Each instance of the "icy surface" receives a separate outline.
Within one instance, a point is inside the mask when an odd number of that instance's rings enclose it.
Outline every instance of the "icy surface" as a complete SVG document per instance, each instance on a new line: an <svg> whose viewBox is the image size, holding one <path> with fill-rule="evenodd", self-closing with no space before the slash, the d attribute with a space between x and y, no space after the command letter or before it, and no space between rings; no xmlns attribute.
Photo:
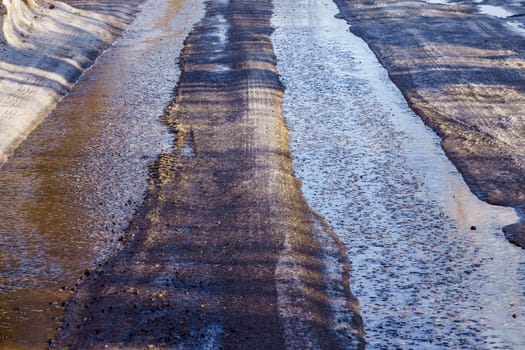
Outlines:
<svg viewBox="0 0 525 350"><path fill-rule="evenodd" d="M335 19L336 7L328 0L295 1L277 0L275 6L273 41L278 59L278 65L285 87L284 112L290 131L294 167L297 175L303 182L303 192L311 207L325 218L347 247L352 267L350 282L354 293L359 299L369 348L445 349L520 348L525 346L524 326L525 312L524 282L525 258L523 251L507 242L501 232L501 226L516 220L513 210L487 205L471 194L458 173L442 152L438 139L409 108L365 43L350 33L345 22Z"/></svg>

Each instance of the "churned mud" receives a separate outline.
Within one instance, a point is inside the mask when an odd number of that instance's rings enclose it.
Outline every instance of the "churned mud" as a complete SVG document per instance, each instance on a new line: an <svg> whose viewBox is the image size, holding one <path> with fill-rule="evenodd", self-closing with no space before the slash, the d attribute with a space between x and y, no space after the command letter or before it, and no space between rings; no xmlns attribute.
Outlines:
<svg viewBox="0 0 525 350"><path fill-rule="evenodd" d="M0 349L43 349L61 326L65 304L75 291L78 280L114 253L124 242L123 232L140 204L148 187L148 165L154 162L160 153L170 148L174 137L160 120L173 97L173 88L179 79L179 69L176 62L186 36L203 14L202 1L154 0L141 5L141 12L119 40L97 60L97 64L79 80L71 91L18 148L0 170ZM99 6L108 6L113 14L119 12L107 2Z"/></svg>
<svg viewBox="0 0 525 350"><path fill-rule="evenodd" d="M470 6L432 4L416 1L353 1L337 0L341 14L348 22L353 32L364 38L381 62L386 67L393 82L399 87L409 104L442 139L442 146L449 157L462 174L472 191L481 199L493 204L516 207L520 214L525 198L523 184L525 180L525 158L522 114L525 109L525 92L523 88L525 79L524 36L506 24L504 19L479 13L478 9ZM523 246L525 242L519 225L507 228L507 237L515 243Z"/></svg>
<svg viewBox="0 0 525 350"><path fill-rule="evenodd" d="M125 238L132 241L87 283L80 287L78 294L69 306L60 346L86 349L103 347L132 349L166 347L177 349L355 348L363 345L362 330L356 302L347 284L348 268L343 248L321 220L311 213L303 198L292 170L286 129L281 116L282 89L275 66L275 58L270 40L272 5L271 0L206 1L206 14L187 38L180 62L182 72L174 101L165 120L176 134L177 139L171 151L161 155L157 164L151 168L152 177L149 191L144 204L135 217Z"/></svg>
<svg viewBox="0 0 525 350"><path fill-rule="evenodd" d="M303 181L302 189L311 208L324 217L329 226L346 246L351 267L349 279L353 293L358 298L366 336L366 344L368 349L519 349L525 346L523 331L525 324L525 256L524 251L504 239L500 226L517 219L513 209L489 205L475 198L440 147L439 139L410 108L366 44L350 32L345 22L335 18L337 7L328 0L293 1L276 0L273 21L276 30L272 37L285 90L283 102L284 117L290 129L293 165L298 177Z"/></svg>

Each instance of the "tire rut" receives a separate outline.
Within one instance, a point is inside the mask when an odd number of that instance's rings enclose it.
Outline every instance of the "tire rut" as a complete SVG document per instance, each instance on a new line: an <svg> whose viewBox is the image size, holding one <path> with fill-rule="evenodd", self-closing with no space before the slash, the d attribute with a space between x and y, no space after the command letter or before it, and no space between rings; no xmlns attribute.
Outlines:
<svg viewBox="0 0 525 350"><path fill-rule="evenodd" d="M270 40L272 1L231 0L206 3L206 16L195 25L180 56L181 75L175 101L169 108L165 121L178 136L171 153L162 155L157 164L150 169L152 175L150 190L142 207L132 222L126 239L132 242L83 286L70 306L61 343L63 347L97 348L104 345L133 349L148 346L192 349L213 348L300 348L304 343L314 348L345 348L363 346L362 331L356 303L348 288L338 288L337 301L343 299L349 311L335 315L331 305L335 297L329 293L335 277L325 278L328 256L341 258L337 249L324 253L316 236L313 217L300 191L300 184L293 175L287 133L282 117L281 102L283 91L276 68L276 60ZM279 277L278 265L288 259L295 260L286 270L303 288L294 288L293 282ZM338 327L336 317L346 316L347 328ZM346 270L338 275L341 285L346 285ZM294 328L298 320L304 327ZM293 333L297 339L286 338Z"/></svg>

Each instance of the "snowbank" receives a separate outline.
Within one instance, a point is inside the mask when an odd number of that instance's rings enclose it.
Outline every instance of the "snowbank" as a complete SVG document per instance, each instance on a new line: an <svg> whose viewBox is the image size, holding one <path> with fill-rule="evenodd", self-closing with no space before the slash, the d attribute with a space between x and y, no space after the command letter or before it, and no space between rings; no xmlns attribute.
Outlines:
<svg viewBox="0 0 525 350"><path fill-rule="evenodd" d="M67 2L35 0L0 0L0 167L16 147L39 123L54 107L61 97L65 95L82 73L91 66L98 55L111 44L133 18L140 0L124 2L115 0L110 0L101 5L94 1L82 1L82 8L72 7L73 0Z"/></svg>

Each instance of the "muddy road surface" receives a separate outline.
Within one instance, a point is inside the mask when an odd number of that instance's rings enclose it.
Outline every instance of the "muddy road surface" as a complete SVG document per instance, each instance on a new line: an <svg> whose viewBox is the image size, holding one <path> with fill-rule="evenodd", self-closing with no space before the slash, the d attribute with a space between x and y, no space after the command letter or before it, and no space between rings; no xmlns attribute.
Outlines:
<svg viewBox="0 0 525 350"><path fill-rule="evenodd" d="M122 236L148 187L148 164L153 163L162 151L170 148L174 137L160 120L173 97L173 88L180 77L176 61L188 32L203 15L203 3L180 1L150 1L141 7L141 13L119 41L99 59L97 65L85 74L66 98L21 145L0 170L0 319L0 349L43 349L61 325L65 302L72 296L81 277L107 259L122 243Z"/></svg>
<svg viewBox="0 0 525 350"><path fill-rule="evenodd" d="M520 220L522 202L521 118L523 107L523 38L519 33L519 15L509 27L501 18L479 14L479 8L441 3L377 1L333 2L326 0L221 0L213 1L153 0L145 2L141 12L121 40L98 61L54 111L20 146L0 171L0 348L122 349L355 349L486 348L511 349L524 347L525 307L525 254L505 239L501 227ZM508 237L519 243L520 224L507 231ZM348 25L368 42L371 48L348 30ZM516 207L495 207L479 200ZM505 9L516 12L518 1ZM70 0L70 4L82 7L82 1Z"/></svg>
<svg viewBox="0 0 525 350"><path fill-rule="evenodd" d="M497 12L496 4L509 9L508 16L519 15L520 2L490 2L479 7L439 3L380 1L352 1L338 0L340 16L346 18L353 32L363 37L388 71L391 78L400 89L410 105L442 139L442 147L464 177L471 190L481 199L493 204L515 207L521 213L525 198L522 184L525 179L523 120L522 116L525 109L525 93L523 88L525 80L525 36L523 32L523 20L522 16L506 17ZM525 246L524 229L520 224L506 227L507 238L518 245Z"/></svg>
<svg viewBox="0 0 525 350"><path fill-rule="evenodd" d="M340 243L308 209L292 171L287 132L281 116L282 89L275 66L276 61L270 40L272 1L206 1L206 14L189 35L180 59L181 75L175 100L165 121L176 134L177 139L171 151L161 155L158 162L151 170L153 176L145 202L132 222L129 234L137 237L80 288L77 295L69 305L60 345L65 348L132 348L159 347L187 349L352 348L363 346L360 318L347 282L348 268ZM339 266L327 270L335 260Z"/></svg>

